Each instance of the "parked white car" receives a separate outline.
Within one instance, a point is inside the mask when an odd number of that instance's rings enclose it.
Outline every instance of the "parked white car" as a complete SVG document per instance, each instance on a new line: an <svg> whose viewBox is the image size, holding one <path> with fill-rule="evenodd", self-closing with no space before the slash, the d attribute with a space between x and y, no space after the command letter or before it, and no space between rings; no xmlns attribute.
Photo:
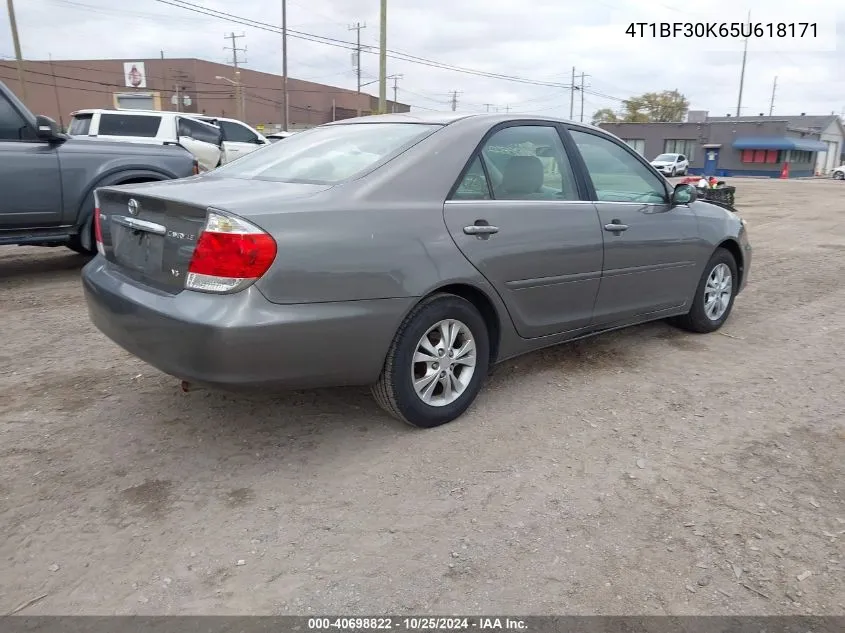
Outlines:
<svg viewBox="0 0 845 633"><path fill-rule="evenodd" d="M840 180L845 180L845 163L832 171L832 178Z"/></svg>
<svg viewBox="0 0 845 633"><path fill-rule="evenodd" d="M158 144L175 143L181 145L195 155L205 172L270 143L265 137L243 122L231 119L167 111L87 109L74 112L67 132L71 135L103 140Z"/></svg>
<svg viewBox="0 0 845 633"><path fill-rule="evenodd" d="M679 175L686 175L689 168L689 162L686 156L682 154L672 153L665 153L658 156L651 161L651 165L663 174L672 177Z"/></svg>
<svg viewBox="0 0 845 633"><path fill-rule="evenodd" d="M266 137L272 144L278 141L289 137L295 133L291 131L281 131L266 135Z"/></svg>

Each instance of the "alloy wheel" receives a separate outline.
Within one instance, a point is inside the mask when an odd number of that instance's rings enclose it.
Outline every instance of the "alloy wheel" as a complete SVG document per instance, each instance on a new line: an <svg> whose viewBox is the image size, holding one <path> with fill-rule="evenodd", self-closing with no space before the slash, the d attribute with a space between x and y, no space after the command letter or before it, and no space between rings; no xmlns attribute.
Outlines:
<svg viewBox="0 0 845 633"><path fill-rule="evenodd" d="M414 389L417 395L425 404L438 407L450 404L456 400L466 391L475 372L476 358L476 342L469 328L463 322L453 319L445 319L436 323L428 329L418 342L413 355L411 371Z"/></svg>
<svg viewBox="0 0 845 633"><path fill-rule="evenodd" d="M713 268L708 276L704 291L704 310L707 317L712 321L717 321L724 315L730 304L733 288L732 281L732 274L730 268L724 263L719 263Z"/></svg>

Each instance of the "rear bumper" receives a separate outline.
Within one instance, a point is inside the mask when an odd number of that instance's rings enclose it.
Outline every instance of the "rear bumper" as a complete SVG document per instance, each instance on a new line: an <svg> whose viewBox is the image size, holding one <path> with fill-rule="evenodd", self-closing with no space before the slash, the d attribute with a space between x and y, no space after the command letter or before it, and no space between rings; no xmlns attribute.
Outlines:
<svg viewBox="0 0 845 633"><path fill-rule="evenodd" d="M410 298L287 305L272 304L253 286L240 293L218 296L188 291L173 296L139 287L125 278L99 255L82 270L83 287L90 317L95 326L121 347L161 371L188 382L226 389L266 387L295 388L372 384L377 380L389 346L401 320L415 301Z"/></svg>

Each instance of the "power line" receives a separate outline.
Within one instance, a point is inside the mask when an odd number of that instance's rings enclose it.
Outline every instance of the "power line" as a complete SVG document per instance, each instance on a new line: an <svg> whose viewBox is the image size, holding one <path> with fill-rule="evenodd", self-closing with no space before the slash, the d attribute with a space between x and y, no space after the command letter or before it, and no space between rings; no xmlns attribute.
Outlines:
<svg viewBox="0 0 845 633"><path fill-rule="evenodd" d="M444 63L395 50L387 49L387 57L394 59L454 72L530 85L535 85L553 87L566 87L561 84L553 82L543 81L467 68ZM196 5L185 0L155 0L156 2L242 24L250 27L275 33L280 33L279 27L267 23L246 18L222 11L219 11ZM291 29L287 29L288 35L300 39L351 50L357 50L357 43Z"/></svg>

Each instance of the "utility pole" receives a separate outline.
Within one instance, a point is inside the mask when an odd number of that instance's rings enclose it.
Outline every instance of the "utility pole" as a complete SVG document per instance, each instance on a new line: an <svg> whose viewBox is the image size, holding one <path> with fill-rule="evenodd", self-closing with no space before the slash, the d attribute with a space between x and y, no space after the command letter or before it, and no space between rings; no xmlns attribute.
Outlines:
<svg viewBox="0 0 845 633"><path fill-rule="evenodd" d="M746 68L746 63L748 43L748 38L745 37L743 54L740 80L736 113L736 117L741 117L741 107L743 91L745 70ZM750 10L748 13L748 21L750 24Z"/></svg>
<svg viewBox="0 0 845 633"><path fill-rule="evenodd" d="M580 84L580 94L581 98L580 111L580 121L583 122L584 118L584 91L585 85L584 81L585 77L590 77L582 72L580 76L581 81Z"/></svg>
<svg viewBox="0 0 845 633"><path fill-rule="evenodd" d="M348 30L353 30L357 31L356 40L355 65L357 77L357 92L361 93L361 83L362 73L361 54L362 50L361 41L361 29L366 28L366 25L359 22L354 25L348 27Z"/></svg>
<svg viewBox="0 0 845 633"><path fill-rule="evenodd" d="M62 131L64 131L64 128L62 112L60 101L59 94L55 73L53 68L52 57L50 53L48 53L49 66L53 84L56 103L57 108L59 115L59 123L61 127Z"/></svg>
<svg viewBox="0 0 845 633"><path fill-rule="evenodd" d="M455 90L451 92L451 109L452 111L456 111L457 105L457 98L460 93L456 90Z"/></svg>
<svg viewBox="0 0 845 633"><path fill-rule="evenodd" d="M573 121L574 115L574 93L576 88L575 86L576 70L574 66L572 68L572 78L570 88L570 110L569 119Z"/></svg>
<svg viewBox="0 0 845 633"><path fill-rule="evenodd" d="M396 106L398 99L398 80L403 78L403 74L395 74L388 77L393 80L393 104L391 108L391 112L396 113Z"/></svg>
<svg viewBox="0 0 845 633"><path fill-rule="evenodd" d="M769 112L769 116L771 117L773 113L777 83L777 76L775 76L773 83L772 95L771 98Z"/></svg>
<svg viewBox="0 0 845 633"><path fill-rule="evenodd" d="M379 114L386 114L387 70L387 0L380 0L380 39L379 62Z"/></svg>
<svg viewBox="0 0 845 633"><path fill-rule="evenodd" d="M240 74L238 52L246 52L246 48L241 49L237 47L237 39L245 37L245 34L237 35L233 32L223 38L230 39L232 43L232 47L224 47L224 49L232 51L232 63L234 70L236 85L236 106L238 113L237 119L244 120L245 115L244 110L245 103L242 84Z"/></svg>
<svg viewBox="0 0 845 633"><path fill-rule="evenodd" d="M489 112L490 112L490 108L495 104L485 103L484 106L486 107L486 111Z"/></svg>
<svg viewBox="0 0 845 633"><path fill-rule="evenodd" d="M288 59L287 50L287 12L286 10L287 0L282 0L282 60L283 74L282 107L282 130L286 132L289 126L289 104L288 81L287 63Z"/></svg>
<svg viewBox="0 0 845 633"><path fill-rule="evenodd" d="M21 100L27 102L27 96L26 87L21 49L18 33L15 15L13 0L7 0L8 15L11 29L16 60L18 77L21 94Z"/></svg>

